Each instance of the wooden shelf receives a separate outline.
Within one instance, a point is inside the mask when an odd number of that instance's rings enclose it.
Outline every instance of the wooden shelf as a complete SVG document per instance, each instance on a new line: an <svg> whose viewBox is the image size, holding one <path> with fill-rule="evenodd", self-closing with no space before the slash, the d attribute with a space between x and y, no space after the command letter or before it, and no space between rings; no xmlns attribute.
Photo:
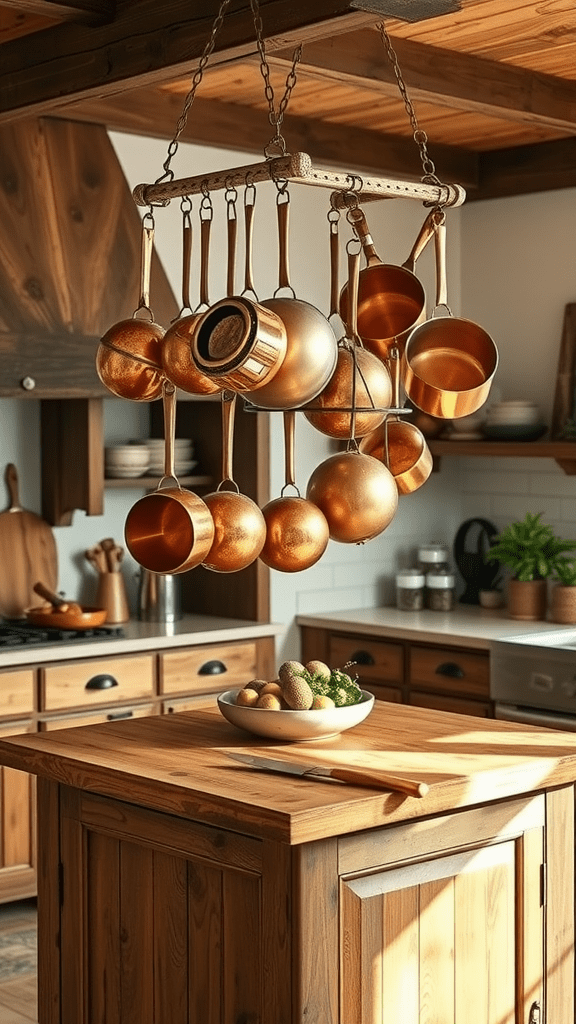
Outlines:
<svg viewBox="0 0 576 1024"><path fill-rule="evenodd" d="M121 478L105 478L104 485L106 489L116 489L137 488L147 490L155 490L162 476L154 477L139 476L141 477ZM213 477L206 475L199 475L197 476L186 476L178 477L179 483L187 487L190 486L203 487L213 485Z"/></svg>
<svg viewBox="0 0 576 1024"><path fill-rule="evenodd" d="M565 441L537 441L529 442L485 440L471 441L429 440L430 450L436 461L442 456L451 456L455 455L466 456L532 458L549 458L554 460L563 470L568 475L576 475L576 442Z"/></svg>

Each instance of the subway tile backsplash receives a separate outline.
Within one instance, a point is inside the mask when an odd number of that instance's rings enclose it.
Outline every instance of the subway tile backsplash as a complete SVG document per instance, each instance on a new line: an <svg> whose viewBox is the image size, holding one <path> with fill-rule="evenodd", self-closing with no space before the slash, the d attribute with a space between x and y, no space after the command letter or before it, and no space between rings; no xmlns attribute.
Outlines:
<svg viewBox="0 0 576 1024"><path fill-rule="evenodd" d="M500 531L511 521L523 518L527 512L537 513L542 512L543 521L549 523L560 536L568 538L576 537L576 477L566 475L553 460L543 459L484 458L464 458L459 461L460 488L463 518L481 516L490 519Z"/></svg>

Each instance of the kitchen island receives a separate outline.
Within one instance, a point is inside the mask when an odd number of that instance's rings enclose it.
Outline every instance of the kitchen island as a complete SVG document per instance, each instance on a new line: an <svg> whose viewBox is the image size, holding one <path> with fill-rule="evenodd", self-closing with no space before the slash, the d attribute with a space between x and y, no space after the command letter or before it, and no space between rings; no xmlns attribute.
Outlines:
<svg viewBox="0 0 576 1024"><path fill-rule="evenodd" d="M576 778L576 736L378 701L366 721L336 738L298 744L272 744L245 733L223 720L216 706L175 714L9 738L0 741L0 763L39 776L39 1024L353 1024L394 1021L404 1024L511 1024L541 1020L574 1024L574 782ZM232 762L225 753L238 750L319 765L347 764L412 778L430 786L422 799L384 789L267 774Z"/></svg>

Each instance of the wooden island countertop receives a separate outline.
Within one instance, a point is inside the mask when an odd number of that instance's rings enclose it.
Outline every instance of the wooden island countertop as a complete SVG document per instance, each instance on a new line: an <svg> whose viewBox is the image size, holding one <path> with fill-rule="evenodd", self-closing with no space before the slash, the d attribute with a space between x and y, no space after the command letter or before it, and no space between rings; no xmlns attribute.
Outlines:
<svg viewBox="0 0 576 1024"><path fill-rule="evenodd" d="M293 845L560 786L576 780L576 735L377 701L371 714L363 723L335 738L301 743L276 743L247 734L225 721L215 705L194 711L11 737L0 741L0 763L66 785L250 835ZM254 770L235 763L225 755L230 749L314 765L346 765L385 771L426 783L430 790L423 799L341 783L302 779Z"/></svg>

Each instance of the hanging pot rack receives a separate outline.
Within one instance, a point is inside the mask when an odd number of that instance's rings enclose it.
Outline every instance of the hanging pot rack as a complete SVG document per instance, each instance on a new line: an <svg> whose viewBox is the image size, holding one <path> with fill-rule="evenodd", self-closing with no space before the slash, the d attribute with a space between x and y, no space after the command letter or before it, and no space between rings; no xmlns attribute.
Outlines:
<svg viewBox="0 0 576 1024"><path fill-rule="evenodd" d="M442 207L457 207L462 205L466 198L466 191L461 185L371 177L365 178L356 173L348 173L315 167L308 153L298 152L234 168L178 179L136 185L132 194L136 205L144 207L167 205L172 199L206 192L212 192L268 180L295 183L329 188L337 193L331 200L336 208L343 209L347 207L347 195L353 190L358 200L362 202L383 199L405 198L417 200L427 205L438 205Z"/></svg>

